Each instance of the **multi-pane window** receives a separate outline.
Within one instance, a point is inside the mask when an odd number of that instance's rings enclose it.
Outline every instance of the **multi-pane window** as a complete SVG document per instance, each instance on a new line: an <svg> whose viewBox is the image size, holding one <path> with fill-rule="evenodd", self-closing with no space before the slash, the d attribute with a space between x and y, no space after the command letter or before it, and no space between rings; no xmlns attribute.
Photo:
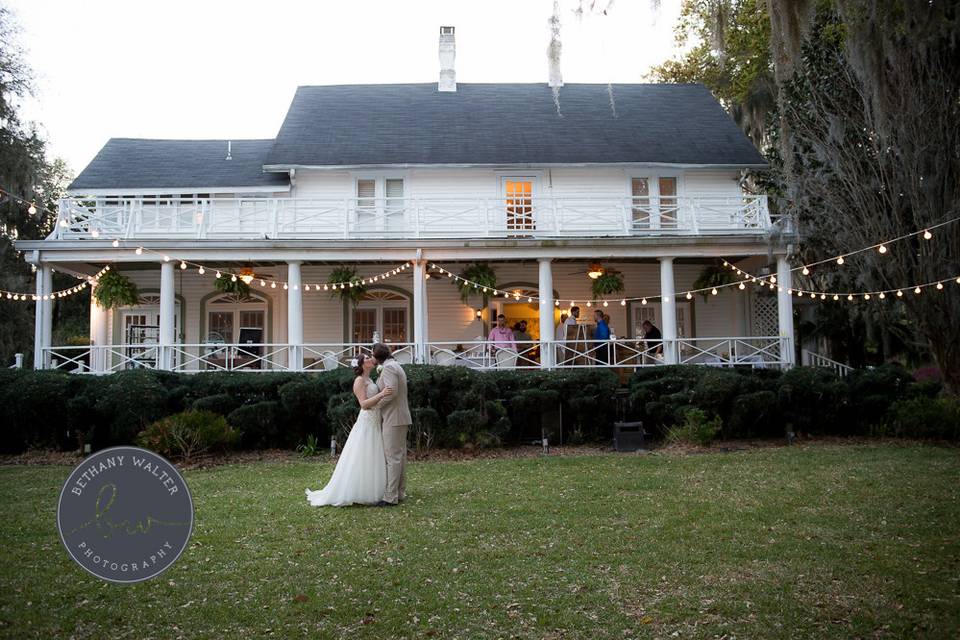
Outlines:
<svg viewBox="0 0 960 640"><path fill-rule="evenodd" d="M678 186L678 179L674 176L653 177L631 177L631 202L632 222L634 230L645 230L674 229L678 227L679 211Z"/></svg>
<svg viewBox="0 0 960 640"><path fill-rule="evenodd" d="M533 182L529 179L519 179L505 178L504 183L507 215L506 226L508 230L531 230L535 229L533 214Z"/></svg>

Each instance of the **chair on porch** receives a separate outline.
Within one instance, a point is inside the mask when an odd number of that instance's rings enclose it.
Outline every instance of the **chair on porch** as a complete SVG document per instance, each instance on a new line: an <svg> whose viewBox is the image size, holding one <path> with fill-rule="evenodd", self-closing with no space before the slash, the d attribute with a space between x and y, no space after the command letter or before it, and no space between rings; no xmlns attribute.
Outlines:
<svg viewBox="0 0 960 640"><path fill-rule="evenodd" d="M393 354L394 359L400 364L413 364L413 358L408 346L395 352Z"/></svg>
<svg viewBox="0 0 960 640"><path fill-rule="evenodd" d="M323 365L324 370L329 371L336 370L339 365L336 354L332 351L328 350L321 353Z"/></svg>
<svg viewBox="0 0 960 640"><path fill-rule="evenodd" d="M496 351L496 360L498 368L515 368L519 353L511 349L504 348Z"/></svg>
<svg viewBox="0 0 960 640"><path fill-rule="evenodd" d="M433 360L436 365L447 366L456 364L457 356L454 352L448 349L439 348L434 351Z"/></svg>

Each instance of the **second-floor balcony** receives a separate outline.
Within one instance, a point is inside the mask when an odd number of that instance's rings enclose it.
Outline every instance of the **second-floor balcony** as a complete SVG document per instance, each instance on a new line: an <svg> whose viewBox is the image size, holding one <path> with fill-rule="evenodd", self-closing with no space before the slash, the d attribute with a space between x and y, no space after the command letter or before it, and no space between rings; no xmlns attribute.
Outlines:
<svg viewBox="0 0 960 640"><path fill-rule="evenodd" d="M754 234L767 232L772 225L765 195L732 196L703 194L694 196L647 197L611 196L552 197L360 198L328 199L292 198L192 198L134 197L64 198L60 203L57 226L50 238L61 239L93 238L162 239L398 239L551 238L625 237L660 235Z"/></svg>

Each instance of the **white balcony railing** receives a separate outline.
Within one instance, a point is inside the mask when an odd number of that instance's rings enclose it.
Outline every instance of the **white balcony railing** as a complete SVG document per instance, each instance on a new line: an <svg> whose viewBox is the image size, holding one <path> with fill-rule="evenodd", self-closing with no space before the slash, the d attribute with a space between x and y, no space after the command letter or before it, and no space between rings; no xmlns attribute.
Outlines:
<svg viewBox="0 0 960 640"><path fill-rule="evenodd" d="M277 343L251 344L204 343L200 344L178 344L168 347L151 344L88 346L61 346L44 348L43 367L81 373L107 373L136 368L161 369L192 373L208 371L327 371L349 366L350 360L361 353L370 355L372 345L365 343L335 343L294 345ZM783 339L778 337L724 337L668 340L650 344L634 339L557 341L548 343L555 369L599 367L630 369L663 365L666 361L663 354L677 352L679 364L697 364L721 367L747 366L755 368L777 368L790 366L781 356ZM422 361L437 365L458 366L480 370L541 368L543 360L540 343L536 341L518 342L515 349L496 348L490 341L426 342L420 350L414 343L390 344L394 356L402 365Z"/></svg>
<svg viewBox="0 0 960 640"><path fill-rule="evenodd" d="M355 198L323 200L298 198L217 198L184 200L153 198L68 198L61 200L56 228L51 237L58 239L87 238L146 239L150 238L325 239L377 239L549 237L601 237L757 233L772 228L766 196L702 195L654 198L585 196L579 197L535 197L518 200L488 197L359 199Z"/></svg>

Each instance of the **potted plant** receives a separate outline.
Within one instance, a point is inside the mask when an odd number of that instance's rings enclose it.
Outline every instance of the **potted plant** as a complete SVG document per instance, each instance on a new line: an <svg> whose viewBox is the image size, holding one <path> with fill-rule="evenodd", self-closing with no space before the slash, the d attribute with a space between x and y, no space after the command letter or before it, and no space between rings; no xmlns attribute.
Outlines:
<svg viewBox="0 0 960 640"><path fill-rule="evenodd" d="M329 278L330 283L334 285L330 296L338 296L345 301L349 301L355 307L365 292L365 288L355 269L347 266L340 266L333 270Z"/></svg>
<svg viewBox="0 0 960 640"><path fill-rule="evenodd" d="M496 289L496 276L495 271L489 264L483 263L475 263L465 268L459 275L461 280L452 283L459 288L461 301L468 305L470 296L475 293L484 297L483 288L486 287L491 290Z"/></svg>
<svg viewBox="0 0 960 640"><path fill-rule="evenodd" d="M731 270L718 265L712 265L704 268L695 281L692 286L693 289L703 289L700 293L703 297L705 302L709 299L710 292L705 289L725 286L737 281L735 274Z"/></svg>
<svg viewBox="0 0 960 640"><path fill-rule="evenodd" d="M126 276L114 270L109 270L100 276L93 290L93 295L100 307L107 310L125 306L136 306L139 302L139 294L136 285Z"/></svg>
<svg viewBox="0 0 960 640"><path fill-rule="evenodd" d="M240 298L249 298L251 290L250 286L238 277L235 281L230 276L221 276L220 278L216 278L214 283L217 290L223 293L228 293L233 294Z"/></svg>
<svg viewBox="0 0 960 640"><path fill-rule="evenodd" d="M624 292L625 287L622 273L612 269L606 269L601 275L593 280L592 285L592 294L594 300L608 296Z"/></svg>

